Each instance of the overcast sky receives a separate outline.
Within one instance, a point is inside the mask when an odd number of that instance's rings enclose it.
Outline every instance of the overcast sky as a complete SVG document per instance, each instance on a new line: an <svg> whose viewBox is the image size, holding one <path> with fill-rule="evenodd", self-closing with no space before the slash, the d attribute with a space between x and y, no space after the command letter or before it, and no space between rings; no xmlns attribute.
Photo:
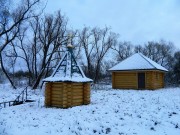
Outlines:
<svg viewBox="0 0 180 135"><path fill-rule="evenodd" d="M180 0L49 0L46 8L46 12L50 13L54 13L55 11L60 10L69 18L69 25L74 29L80 29L86 26L97 26L102 28L108 26L112 28L112 31L120 34L120 39L123 41L130 41L134 44L142 44L148 41L152 41L153 40L158 41L162 39L173 42L180 49Z"/></svg>

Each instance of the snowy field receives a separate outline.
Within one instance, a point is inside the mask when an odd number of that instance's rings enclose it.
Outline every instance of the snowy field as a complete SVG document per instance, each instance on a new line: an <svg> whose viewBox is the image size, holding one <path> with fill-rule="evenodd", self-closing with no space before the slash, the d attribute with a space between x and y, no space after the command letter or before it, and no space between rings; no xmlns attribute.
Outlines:
<svg viewBox="0 0 180 135"><path fill-rule="evenodd" d="M91 90L91 104L84 106L79 106L67 109L47 108L44 107L44 101L43 90L38 90L34 92L30 91L30 99L36 99L36 102L10 107L0 109L0 135L71 135L102 135L106 134L113 135L180 135L180 88L170 88L153 91L119 90L115 90L111 89L111 86L105 86L97 90ZM7 85L0 85L0 102L14 99L22 89L18 90L13 90Z"/></svg>

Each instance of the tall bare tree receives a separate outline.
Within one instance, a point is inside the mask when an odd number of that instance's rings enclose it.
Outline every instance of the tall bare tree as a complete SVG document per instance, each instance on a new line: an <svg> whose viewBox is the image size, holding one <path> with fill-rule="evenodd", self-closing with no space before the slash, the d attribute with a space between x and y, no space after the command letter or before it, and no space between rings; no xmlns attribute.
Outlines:
<svg viewBox="0 0 180 135"><path fill-rule="evenodd" d="M95 44L92 44L91 38L92 34L90 28L86 27L85 26L81 32L80 30L78 35L79 39L79 42L82 47L83 47L84 51L85 59L87 63L87 64L84 64L84 68L85 66L86 65L87 65L87 69L85 71L88 77L92 77L93 73L93 60L94 58L92 57L93 51L95 47Z"/></svg>
<svg viewBox="0 0 180 135"><path fill-rule="evenodd" d="M112 49L116 52L117 56L116 54L117 61L121 61L133 54L134 46L129 42L123 41L125 42L120 42L116 44L115 44L110 48Z"/></svg>
<svg viewBox="0 0 180 135"><path fill-rule="evenodd" d="M111 48L113 46L118 42L116 42L117 40L117 34L114 33L110 31L110 29L106 27L107 28L102 29L96 28L92 29L93 37L94 40L93 43L95 46L94 52L93 54L94 60L95 58L94 65L95 72L94 76L94 80L95 84L100 78L100 74L102 69L102 61L104 60L105 56Z"/></svg>
<svg viewBox="0 0 180 135"><path fill-rule="evenodd" d="M91 29L86 27L80 32L79 33L79 37L80 43L82 46L84 50L85 60L86 58L86 64L83 65L87 65L87 75L91 78L93 78L95 83L98 81L100 76L101 70L102 61L104 60L105 56L113 45L116 43L117 36L118 35L110 31L110 29L106 27L107 28L101 29L96 27Z"/></svg>
<svg viewBox="0 0 180 135"><path fill-rule="evenodd" d="M175 48L173 44L174 43L163 41L165 40L162 40L158 42L152 41L149 42L140 48L142 49L139 51L154 61L158 63L163 66L164 66L168 68L172 68L170 67L172 66L170 61L172 60L172 57L174 53L174 48Z"/></svg>
<svg viewBox="0 0 180 135"><path fill-rule="evenodd" d="M58 63L57 62L56 55L59 54L59 49L63 48L63 45L66 43L67 39L67 27L66 29L67 24L67 20L65 16L61 15L61 11L58 11L56 15L46 15L42 17L38 16L34 17L30 22L30 30L26 31L26 30L23 32L27 32L32 34L28 40L29 41L27 44L27 38L23 38L25 37L25 33L22 33L20 37L18 38L19 42L17 46L19 52L20 51L22 52L17 56L20 58L25 61L29 74L30 72L29 81L29 85L32 85L34 90L35 89L37 88L41 80L44 76L48 75L49 71L51 71L53 66Z"/></svg>
<svg viewBox="0 0 180 135"><path fill-rule="evenodd" d="M27 20L33 16L34 16L33 9L40 1L41 0L23 0L25 1L21 1L20 5L14 8L16 9L10 9L10 5L9 5L6 3L2 3L7 5L2 7L6 7L2 9L1 8L0 21L0 44L1 42L0 49L0 56L1 66L2 70L6 76L13 87L14 88L16 88L13 83L11 79L8 74L4 65L4 62L2 53L7 46L17 37L22 25Z"/></svg>

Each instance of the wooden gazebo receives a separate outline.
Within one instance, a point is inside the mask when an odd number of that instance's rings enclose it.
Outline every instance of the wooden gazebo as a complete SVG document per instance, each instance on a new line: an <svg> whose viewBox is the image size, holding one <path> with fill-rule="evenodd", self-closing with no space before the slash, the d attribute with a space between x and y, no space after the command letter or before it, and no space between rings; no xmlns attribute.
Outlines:
<svg viewBox="0 0 180 135"><path fill-rule="evenodd" d="M73 55L73 47L70 43L69 45L68 43L67 50L56 68L51 76L42 80L47 83L45 83L45 106L48 107L53 107L66 108L81 105L85 105L90 103L90 82L92 82L92 80L86 77L83 72L81 68L76 61L74 56Z"/></svg>

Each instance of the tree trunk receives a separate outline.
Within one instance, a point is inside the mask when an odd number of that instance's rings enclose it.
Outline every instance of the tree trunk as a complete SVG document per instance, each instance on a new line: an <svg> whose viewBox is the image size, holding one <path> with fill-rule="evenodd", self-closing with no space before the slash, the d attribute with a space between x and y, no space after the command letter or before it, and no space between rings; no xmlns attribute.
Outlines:
<svg viewBox="0 0 180 135"><path fill-rule="evenodd" d="M3 72L7 78L13 88L16 89L16 88L13 82L8 74L5 69L2 57L2 54L0 52L0 57L1 67Z"/></svg>
<svg viewBox="0 0 180 135"><path fill-rule="evenodd" d="M40 82L42 77L43 77L43 74L45 69L42 69L41 73L39 74L37 79L36 80L35 84L34 84L32 89L37 89L38 86Z"/></svg>

